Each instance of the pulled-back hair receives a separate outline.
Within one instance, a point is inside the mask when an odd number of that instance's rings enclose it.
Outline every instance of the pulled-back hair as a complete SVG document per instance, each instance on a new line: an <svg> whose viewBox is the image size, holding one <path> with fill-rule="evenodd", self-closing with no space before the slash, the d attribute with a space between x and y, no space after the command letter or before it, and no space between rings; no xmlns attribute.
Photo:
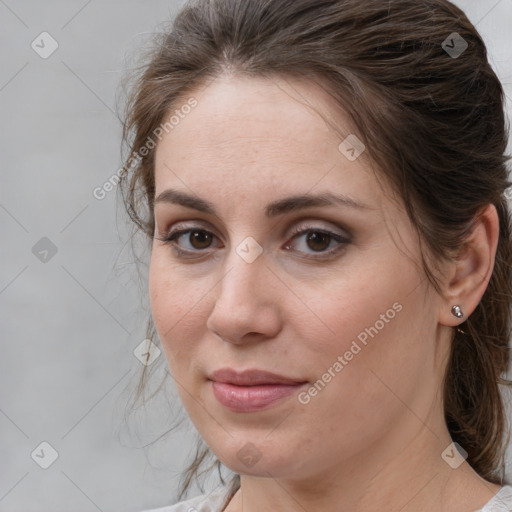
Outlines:
<svg viewBox="0 0 512 512"><path fill-rule="evenodd" d="M439 259L446 258L462 247L478 214L490 203L497 208L500 227L495 265L488 287L475 311L453 333L451 351L443 386L445 419L452 439L467 451L469 464L487 481L504 483L504 456L508 432L500 384L510 384L504 377L509 361L508 343L511 327L511 226L506 194L508 185L506 146L508 139L502 86L488 61L486 47L480 35L461 10L446 0L195 0L186 4L175 18L171 28L158 36L155 48L133 88L127 109L124 138L131 152L121 179L124 202L131 219L151 240L154 230L153 202L155 193L154 150L144 151L172 109L181 106L196 88L225 73L254 77L284 76L308 79L320 85L349 116L355 133L365 144L368 155L401 198L427 252ZM204 442L185 474L182 496L203 462L212 456ZM423 268L432 285L439 291L435 273L424 257ZM154 334L154 326L149 318L148 332ZM236 475L232 486L240 485Z"/></svg>

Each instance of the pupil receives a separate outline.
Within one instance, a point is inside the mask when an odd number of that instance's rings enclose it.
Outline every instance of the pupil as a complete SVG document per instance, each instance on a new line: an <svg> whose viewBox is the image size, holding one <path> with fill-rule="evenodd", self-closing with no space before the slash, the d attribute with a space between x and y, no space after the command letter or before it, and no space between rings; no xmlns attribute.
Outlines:
<svg viewBox="0 0 512 512"><path fill-rule="evenodd" d="M209 234L203 231L195 231L197 232L192 232L191 235L193 238L194 242L199 242L199 247L197 248L204 248L209 246L211 242L211 240ZM195 243L192 243L193 246L197 247ZM206 244L202 245L205 240Z"/></svg>
<svg viewBox="0 0 512 512"><path fill-rule="evenodd" d="M327 248L329 244L329 235L328 235L321 233L312 233L308 235L307 239L308 245L311 249L316 250L323 250ZM320 247L315 247L314 245L316 244L320 244ZM322 245L322 241L327 241L327 244L323 243ZM312 242L313 246L310 245L310 242Z"/></svg>

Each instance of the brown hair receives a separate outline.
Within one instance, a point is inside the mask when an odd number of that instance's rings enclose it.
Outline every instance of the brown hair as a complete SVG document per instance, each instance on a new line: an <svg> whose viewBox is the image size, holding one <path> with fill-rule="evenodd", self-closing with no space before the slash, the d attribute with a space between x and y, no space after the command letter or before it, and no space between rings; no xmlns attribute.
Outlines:
<svg viewBox="0 0 512 512"><path fill-rule="evenodd" d="M131 152L121 184L128 215L149 238L153 238L154 152L133 159L156 135L170 109L179 106L193 89L226 72L251 76L275 76L302 77L319 83L350 117L372 160L401 196L409 216L430 254L443 259L462 247L476 216L488 203L496 206L501 226L494 270L485 294L473 314L454 332L451 353L444 382L444 414L452 439L467 451L469 464L490 483L504 482L504 462L506 419L499 384L511 384L503 378L509 363L508 343L511 327L511 224L505 193L508 186L506 147L509 133L505 122L503 89L487 58L487 50L480 35L461 10L446 0L194 0L185 5L168 31L164 31L133 89L127 108L124 138ZM203 461L212 455L203 443L187 472L182 497ZM423 267L433 286L439 289L433 272L424 259ZM463 41L468 45L459 56L449 52L450 48L464 48ZM150 317L147 332L155 333ZM233 488L240 484L235 475Z"/></svg>

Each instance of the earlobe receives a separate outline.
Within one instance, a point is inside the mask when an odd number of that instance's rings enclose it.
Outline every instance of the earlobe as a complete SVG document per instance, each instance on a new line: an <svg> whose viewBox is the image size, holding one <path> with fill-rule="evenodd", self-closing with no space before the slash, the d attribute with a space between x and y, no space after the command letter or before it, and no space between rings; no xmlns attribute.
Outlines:
<svg viewBox="0 0 512 512"><path fill-rule="evenodd" d="M449 326L455 326L465 321L475 309L480 301L486 289L493 271L499 235L499 220L495 205L489 204L475 218L475 223L464 245L449 270L444 288L444 296L441 304L440 323Z"/></svg>

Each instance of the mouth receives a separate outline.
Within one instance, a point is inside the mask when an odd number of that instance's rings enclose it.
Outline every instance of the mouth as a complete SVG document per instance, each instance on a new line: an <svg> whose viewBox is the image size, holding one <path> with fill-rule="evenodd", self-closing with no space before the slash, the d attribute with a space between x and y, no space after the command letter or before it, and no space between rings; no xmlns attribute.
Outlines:
<svg viewBox="0 0 512 512"><path fill-rule="evenodd" d="M213 394L219 403L233 412L253 412L266 409L289 396L305 385L307 381L288 377L261 370L246 370L242 372L238 372L230 368L224 368L214 372L208 377L212 384Z"/></svg>

